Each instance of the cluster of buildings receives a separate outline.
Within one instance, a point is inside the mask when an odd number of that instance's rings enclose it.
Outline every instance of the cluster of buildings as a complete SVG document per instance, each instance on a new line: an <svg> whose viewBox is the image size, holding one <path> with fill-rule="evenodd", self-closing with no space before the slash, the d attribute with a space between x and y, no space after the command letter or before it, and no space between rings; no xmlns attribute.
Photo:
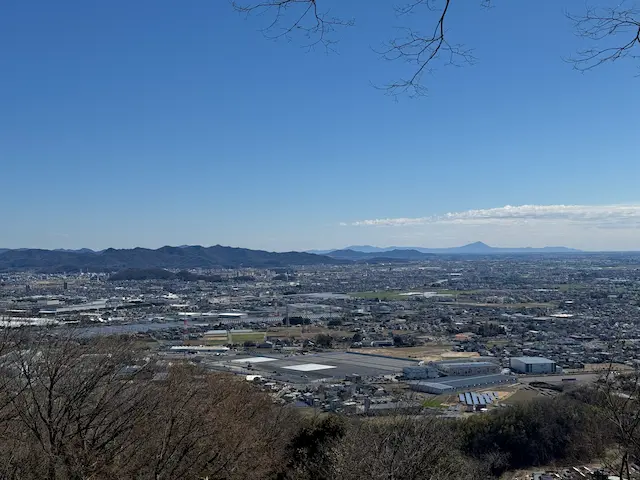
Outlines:
<svg viewBox="0 0 640 480"><path fill-rule="evenodd" d="M540 357L512 357L510 361L510 369L504 369L495 361L465 361L431 362L426 365L407 367L403 370L403 375L408 382L412 390L436 394L448 394L470 389L481 389L503 384L513 384L517 382L517 378L511 373L532 374L554 374L558 371L554 361Z"/></svg>
<svg viewBox="0 0 640 480"><path fill-rule="evenodd" d="M640 355L640 324L637 320L640 292L640 272L633 258L609 255L555 256L437 257L422 263L362 264L264 269L197 271L222 280L213 282L173 279L114 281L106 274L44 274L29 272L0 273L0 326L48 325L54 328L74 328L86 335L133 334L163 355L185 358L211 369L256 376L274 392L290 389L280 398L308 404L307 398L319 398L321 404L333 409L365 408L364 398L370 397L370 406L395 404L408 395L444 395L509 387L526 376L558 376L564 372L588 372L609 362L632 369ZM320 386L351 383L356 384L355 398L333 400L332 390L317 396ZM389 393L391 400L383 402L366 390L372 385ZM431 351L459 354L461 361L444 361ZM244 358L271 358L248 363Z"/></svg>
<svg viewBox="0 0 640 480"><path fill-rule="evenodd" d="M472 388L484 388L500 384L517 383L514 376L502 374L500 365L490 361L479 361L475 362L465 361L458 362L432 362L426 365L404 368L403 373L412 390L435 394L442 394L453 393Z"/></svg>

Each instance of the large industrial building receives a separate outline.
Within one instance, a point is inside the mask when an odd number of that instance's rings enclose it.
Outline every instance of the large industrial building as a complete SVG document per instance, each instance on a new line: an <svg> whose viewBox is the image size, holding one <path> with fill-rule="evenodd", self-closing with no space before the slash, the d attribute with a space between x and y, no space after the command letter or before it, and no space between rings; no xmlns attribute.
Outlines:
<svg viewBox="0 0 640 480"><path fill-rule="evenodd" d="M432 380L421 380L408 382L412 390L429 393L440 394L453 393L474 388L483 388L503 384L511 384L516 383L517 379L513 376L497 374L491 375L474 376L460 377L444 377Z"/></svg>
<svg viewBox="0 0 640 480"><path fill-rule="evenodd" d="M377 355L351 352L329 352L306 355L282 355L274 352L265 356L231 355L208 366L227 371L246 374L248 370L252 373L296 384L325 380L367 378L399 375L405 367L418 365L417 361Z"/></svg>
<svg viewBox="0 0 640 480"><path fill-rule="evenodd" d="M439 377L440 373L436 367L432 365L420 365L418 366L409 366L403 368L403 375L404 379L411 380L433 379Z"/></svg>
<svg viewBox="0 0 640 480"><path fill-rule="evenodd" d="M437 378L443 376L476 376L491 375L500 373L501 368L498 364L490 361L446 361L442 362L431 362L425 365L407 367L403 369L403 376L408 380L416 380Z"/></svg>
<svg viewBox="0 0 640 480"><path fill-rule="evenodd" d="M500 367L498 364L488 361L479 361L475 362L441 362L437 364L437 368L443 373L449 376L476 376L496 374L500 373Z"/></svg>
<svg viewBox="0 0 640 480"><path fill-rule="evenodd" d="M525 374L551 374L556 373L557 369L556 363L554 361L540 357L514 357L510 359L510 367L512 371Z"/></svg>
<svg viewBox="0 0 640 480"><path fill-rule="evenodd" d="M496 363L489 361L447 361L443 362L432 362L426 365L405 367L402 372L413 390L437 394L452 393L471 388L480 388L505 383L515 383L515 377L500 374L501 367Z"/></svg>

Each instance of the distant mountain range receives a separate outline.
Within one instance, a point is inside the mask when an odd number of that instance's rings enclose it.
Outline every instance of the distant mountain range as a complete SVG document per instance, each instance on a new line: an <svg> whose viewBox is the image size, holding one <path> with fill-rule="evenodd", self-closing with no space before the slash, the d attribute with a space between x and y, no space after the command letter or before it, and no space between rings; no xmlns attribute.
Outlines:
<svg viewBox="0 0 640 480"><path fill-rule="evenodd" d="M360 253L377 256L388 256L392 253L393 258L402 258L403 254L398 252L408 251L407 258L411 258L416 259L416 253L427 254L480 254L484 255L491 254L539 253L578 253L582 251L562 246L554 247L533 248L529 247L517 247L513 248L495 247L490 246L482 242L475 242L470 244L458 247L442 248L408 247L402 247L394 246L382 248L368 245L350 246L340 250L327 251L319 250L309 251L312 253L330 256L336 258L350 258L354 256L348 252ZM340 252L346 252L346 254Z"/></svg>
<svg viewBox="0 0 640 480"><path fill-rule="evenodd" d="M420 252L412 249L400 250L402 249L386 250L371 253L354 250L349 248L349 249L338 250L330 252L326 255L332 258L340 259L359 262L365 262L370 263L374 261L378 263L405 261L418 261L427 260L434 257L436 254Z"/></svg>
<svg viewBox="0 0 640 480"><path fill-rule="evenodd" d="M0 253L0 271L21 270L37 270L43 272L72 272L81 270L90 271L115 271L125 269L169 268L176 269L205 268L230 268L247 267L266 268L283 267L296 265L345 264L348 260L301 252L293 252L279 253L222 246L213 247L191 246L174 247L166 246L155 250L142 248L124 249L108 249L98 252L85 249L74 251L31 249L6 250Z"/></svg>
<svg viewBox="0 0 640 480"><path fill-rule="evenodd" d="M85 271L101 271L111 272L126 269L153 269L234 268L242 267L271 268L305 265L364 263L393 263L428 260L438 254L487 255L492 254L555 253L576 253L580 250L562 247L528 248L503 248L491 247L479 241L465 246L451 248L393 247L382 248L370 246L352 246L344 249L331 251L293 252L280 253L229 247L219 245L211 247L194 246L164 247L155 250L142 248L124 249L109 249L98 251L87 249L72 250L12 249L0 249L0 271L23 270L35 270L46 273Z"/></svg>

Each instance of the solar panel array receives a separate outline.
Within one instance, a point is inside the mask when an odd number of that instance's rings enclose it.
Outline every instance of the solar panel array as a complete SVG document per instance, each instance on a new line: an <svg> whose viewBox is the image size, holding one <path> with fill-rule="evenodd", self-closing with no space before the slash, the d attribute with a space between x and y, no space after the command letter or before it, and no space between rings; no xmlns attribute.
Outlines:
<svg viewBox="0 0 640 480"><path fill-rule="evenodd" d="M460 402L470 406L485 406L493 403L499 399L498 393L496 392L478 393L472 392L459 393L459 400Z"/></svg>

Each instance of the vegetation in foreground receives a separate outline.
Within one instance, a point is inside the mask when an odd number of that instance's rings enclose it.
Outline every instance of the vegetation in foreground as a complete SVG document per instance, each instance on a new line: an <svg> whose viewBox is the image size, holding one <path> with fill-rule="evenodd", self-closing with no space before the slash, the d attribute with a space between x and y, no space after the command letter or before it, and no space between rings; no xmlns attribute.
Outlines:
<svg viewBox="0 0 640 480"><path fill-rule="evenodd" d="M494 478L508 470L561 462L585 462L600 458L614 447L621 447L620 470L638 457L637 439L632 420L638 418L637 401L618 393L634 389L638 381L616 379L599 387L535 401L464 420L447 420L434 417L395 417L380 423L334 416L305 417L292 408L274 403L271 398L250 384L225 374L210 374L188 364L163 365L127 339L81 339L20 331L4 333L0 358L0 424L2 444L0 451L0 479L181 479L190 478L229 479L397 479L434 480Z"/></svg>

